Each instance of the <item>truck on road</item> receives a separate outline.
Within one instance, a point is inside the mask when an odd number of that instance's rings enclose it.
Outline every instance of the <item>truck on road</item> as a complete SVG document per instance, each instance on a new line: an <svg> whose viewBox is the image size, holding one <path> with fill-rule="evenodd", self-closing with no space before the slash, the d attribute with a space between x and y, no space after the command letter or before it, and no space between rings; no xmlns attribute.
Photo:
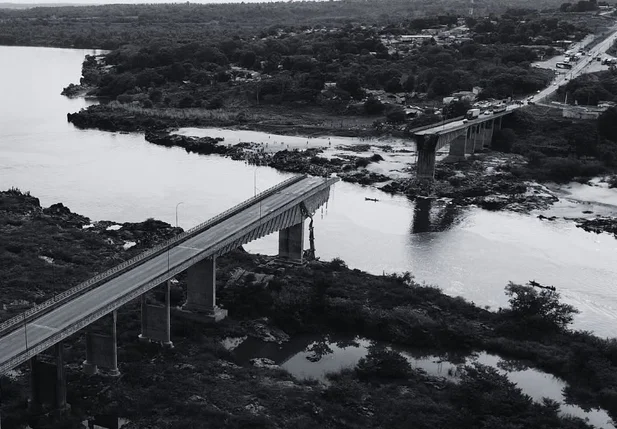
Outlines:
<svg viewBox="0 0 617 429"><path fill-rule="evenodd" d="M481 111L480 110L480 109L475 108L473 109L469 109L465 115L466 119L477 119L479 116Z"/></svg>
<svg viewBox="0 0 617 429"><path fill-rule="evenodd" d="M493 105L493 113L498 113L506 111L507 107L508 106L504 103L500 103Z"/></svg>

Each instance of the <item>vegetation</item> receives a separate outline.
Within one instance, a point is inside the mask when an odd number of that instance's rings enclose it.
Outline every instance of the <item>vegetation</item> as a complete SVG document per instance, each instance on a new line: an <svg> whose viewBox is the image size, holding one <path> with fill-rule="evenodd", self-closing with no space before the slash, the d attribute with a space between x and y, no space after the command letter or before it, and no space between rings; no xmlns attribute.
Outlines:
<svg viewBox="0 0 617 429"><path fill-rule="evenodd" d="M162 4L81 6L65 7L40 7L22 10L0 9L0 44L11 45L28 45L85 48L115 49L124 44L134 44L141 45L160 40L188 40L201 42L224 37L231 39L236 35L242 37L258 32L273 33L280 28L290 28L298 25L298 17L302 17L302 25L309 27L318 26L333 27L353 23L374 23L384 26L401 19L444 15L444 9L453 15L468 14L469 2L465 0L424 0L411 3L405 0L386 0L361 2L350 0L333 2L285 2L233 4ZM496 1L479 3L474 7L479 16L504 13L508 7L519 8L536 8L538 3L529 0L516 0L507 3ZM546 0L542 6L558 8L561 0Z"/></svg>
<svg viewBox="0 0 617 429"><path fill-rule="evenodd" d="M562 101L567 97L567 102L571 104L588 105L595 106L601 101L617 102L617 70L613 69L612 70L588 74L584 74L568 82L564 87L560 88L559 93Z"/></svg>
<svg viewBox="0 0 617 429"><path fill-rule="evenodd" d="M133 427L192 427L199 422L214 427L340 427L341 422L359 427L371 426L444 428L511 427L589 428L583 420L558 416L558 406L550 401L536 403L493 369L481 366L466 367L459 383L446 382L412 369L403 357L391 350L376 345L356 368L332 376L328 387L309 382L298 382L283 370L238 366L234 356L220 346L221 337L248 335L254 318L268 318L291 334L302 332L344 332L402 344L430 347L431 353L460 353L484 349L535 366L567 380L570 384L566 392L571 401L593 407L602 406L616 417L617 343L580 332L571 332L567 327L572 309L559 303L557 293L534 293L531 286L508 286L512 294L512 309L491 313L459 298L448 297L435 288L417 285L411 275L374 276L347 268L342 260L296 267L277 266L271 259L236 251L219 259L220 304L229 309L231 318L211 327L174 317L172 322L174 350L136 341L140 320L138 302L121 308L118 321L120 378L112 380L101 376L88 377L78 369L85 352L84 340L78 334L65 342L72 416L61 421L48 417L29 422L40 427L79 427L84 417L96 414L114 414L131 419ZM34 272L42 283L48 279L47 265L65 263L40 259L39 248L55 254L61 247L73 251L79 242L62 242L64 234L92 236L96 243L84 253L83 274L92 275L110 249L105 227L82 229L85 219L58 205L42 210L34 198L14 190L0 194L0 243L21 235L24 247L19 258L11 260L11 278ZM28 390L27 376L3 380L2 424L9 428L22 426L29 417L22 405ZM125 234L129 231L148 231L153 241L162 240L169 227L152 219L141 224L124 224L120 230L107 233ZM26 288L3 288L3 298L12 310ZM172 289L174 306L185 300L185 276L179 276L180 286ZM549 330L539 327L533 332L520 327L531 326L538 316L557 323ZM71 273L60 269L57 285L71 286ZM131 256L118 245L112 253L120 260ZM39 289L39 299L47 298L58 290ZM269 282L262 279L273 271L277 274ZM163 294L156 292L148 300L160 300ZM247 270L239 278L237 269Z"/></svg>
<svg viewBox="0 0 617 429"><path fill-rule="evenodd" d="M554 287L548 287L540 286L540 291L534 288L519 285L511 283L506 288L506 294L510 297L509 301L512 314L522 320L534 330L562 330L572 323L575 315L579 312L573 306L559 302L560 295L556 291Z"/></svg>
<svg viewBox="0 0 617 429"><path fill-rule="evenodd" d="M588 120L578 120L561 117L561 110L539 108L520 110L504 118L502 130L494 135L495 148L505 151L524 155L528 160L527 166L504 166L503 169L511 172L519 178L546 181L566 182L574 180L587 180L592 177L615 172L617 165L617 144L614 123L611 118L615 115L614 109L607 110L598 121Z"/></svg>

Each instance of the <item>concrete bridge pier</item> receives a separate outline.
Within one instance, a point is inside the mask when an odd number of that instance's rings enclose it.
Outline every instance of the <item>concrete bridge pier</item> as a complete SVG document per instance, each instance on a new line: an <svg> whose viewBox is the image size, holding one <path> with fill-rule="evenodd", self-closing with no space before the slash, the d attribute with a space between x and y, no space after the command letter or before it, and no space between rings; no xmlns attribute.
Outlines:
<svg viewBox="0 0 617 429"><path fill-rule="evenodd" d="M485 122L478 124L478 132L477 130L478 138L473 142L475 143L471 146L473 147L473 152L475 152L483 150L484 146L485 134L485 130L486 122Z"/></svg>
<svg viewBox="0 0 617 429"><path fill-rule="evenodd" d="M33 412L38 413L42 412L47 406L59 411L65 411L69 406L66 401L66 377L63 354L64 350L63 342L60 342L53 346L53 362L42 361L37 355L30 359L31 379L31 390L30 407Z"/></svg>
<svg viewBox="0 0 617 429"><path fill-rule="evenodd" d="M448 161L453 162L461 161L465 159L465 155L467 151L467 146L473 146L468 144L467 133L456 138L450 142L449 150Z"/></svg>
<svg viewBox="0 0 617 429"><path fill-rule="evenodd" d="M216 322L221 320L227 316L227 311L216 306L216 257L211 257L200 261L188 268L187 295L187 300L182 309L187 312L198 314L200 319L205 319L209 321Z"/></svg>
<svg viewBox="0 0 617 429"><path fill-rule="evenodd" d="M436 152L437 144L439 139L439 135L415 135L417 150L416 175L418 179L433 179L435 170Z"/></svg>
<svg viewBox="0 0 617 429"><path fill-rule="evenodd" d="M280 230L279 233L279 247L278 256L279 258L301 263L303 259L304 231L304 219L299 223Z"/></svg>
<svg viewBox="0 0 617 429"><path fill-rule="evenodd" d="M171 340L170 319L170 294L171 280L162 284L165 296L165 306L147 304L147 293L141 294L141 333L139 336L140 341L148 342L153 341L157 341L168 347L172 348L173 344Z"/></svg>
<svg viewBox="0 0 617 429"><path fill-rule="evenodd" d="M466 130L465 137L467 138L465 148L465 155L471 155L474 153L474 149L476 144L476 140L477 132L473 132L473 126ZM471 137L468 137L468 132L470 136Z"/></svg>
<svg viewBox="0 0 617 429"><path fill-rule="evenodd" d="M97 374L100 368L106 369L105 373L111 376L116 376L120 375L117 363L117 311L114 310L111 314L111 334L96 333L91 330L86 331L86 359L83 364L82 368L85 374L92 375Z"/></svg>

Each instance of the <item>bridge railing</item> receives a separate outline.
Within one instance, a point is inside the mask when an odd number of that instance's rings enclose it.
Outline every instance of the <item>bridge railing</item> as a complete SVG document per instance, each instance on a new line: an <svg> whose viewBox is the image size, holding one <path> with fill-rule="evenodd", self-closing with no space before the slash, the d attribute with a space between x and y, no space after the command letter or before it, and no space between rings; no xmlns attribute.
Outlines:
<svg viewBox="0 0 617 429"><path fill-rule="evenodd" d="M415 128L409 131L411 134L415 133L428 129L433 128L447 124L453 122L459 121L465 118L464 116L458 116L460 117L453 118L443 121L438 122L428 125Z"/></svg>
<svg viewBox="0 0 617 429"><path fill-rule="evenodd" d="M306 175L298 175L290 178L258 194L190 229L126 261L104 272L98 274L74 287L54 296L50 299L29 309L22 313L0 324L0 336L3 336L15 328L52 309L70 299L87 292L101 283L111 280L126 271L159 255L164 253L173 247L183 242L254 204L283 189L306 178Z"/></svg>

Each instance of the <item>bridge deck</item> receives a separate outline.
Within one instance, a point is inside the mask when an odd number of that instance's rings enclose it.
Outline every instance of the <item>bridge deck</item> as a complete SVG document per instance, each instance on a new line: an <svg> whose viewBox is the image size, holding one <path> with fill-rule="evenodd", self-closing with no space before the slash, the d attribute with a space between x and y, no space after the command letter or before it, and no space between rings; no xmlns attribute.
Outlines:
<svg viewBox="0 0 617 429"><path fill-rule="evenodd" d="M510 114L517 107L513 107L508 110L490 115L483 115L476 119L468 120L466 123L462 120L455 121L444 124L438 124L431 128L422 129L416 132L411 131L416 135L427 135L444 134L461 130L469 127L473 125L488 121Z"/></svg>
<svg viewBox="0 0 617 429"><path fill-rule="evenodd" d="M230 217L159 255L73 299L32 320L28 320L21 326L0 339L0 374L24 362L29 358L93 321L83 322L89 315L97 314L99 318L128 302L127 298L132 299L142 293L146 284L150 288L156 286L157 282L173 277L175 273L184 269L187 262L196 257L203 257L217 253L212 249L220 248L221 243L229 242L230 238L253 226L262 219L286 207L299 204L308 196L329 187L337 179L328 179L308 177L280 190L257 203ZM67 334L60 337L60 333Z"/></svg>

